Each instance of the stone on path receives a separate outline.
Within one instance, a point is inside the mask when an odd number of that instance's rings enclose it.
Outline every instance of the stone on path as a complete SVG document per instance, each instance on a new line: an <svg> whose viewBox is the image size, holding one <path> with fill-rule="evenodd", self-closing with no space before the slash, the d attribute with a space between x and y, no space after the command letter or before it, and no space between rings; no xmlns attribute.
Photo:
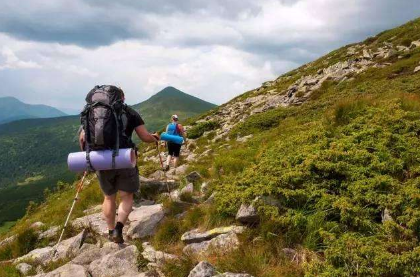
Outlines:
<svg viewBox="0 0 420 277"><path fill-rule="evenodd" d="M44 223L38 221L38 222L33 223L30 227L32 229L39 229L45 225Z"/></svg>
<svg viewBox="0 0 420 277"><path fill-rule="evenodd" d="M259 216L255 207L253 204L242 204L239 209L236 215L236 220L237 220L242 223L247 224L254 224L259 222Z"/></svg>
<svg viewBox="0 0 420 277"><path fill-rule="evenodd" d="M41 275L36 275L36 277L84 277L89 277L89 274L87 270L82 266L74 264L69 263L56 269L55 270L48 273L40 274Z"/></svg>
<svg viewBox="0 0 420 277"><path fill-rule="evenodd" d="M188 277L211 277L215 275L216 274L216 270L210 263L203 261L202 261L194 267L192 271L189 273Z"/></svg>
<svg viewBox="0 0 420 277"><path fill-rule="evenodd" d="M60 227L58 226L54 226L39 234L38 239L52 238L53 237L57 235L60 230Z"/></svg>
<svg viewBox="0 0 420 277"><path fill-rule="evenodd" d="M228 272L226 273L215 275L213 276L215 277L253 277L252 275L244 273L232 273Z"/></svg>
<svg viewBox="0 0 420 277"><path fill-rule="evenodd" d="M76 228L86 228L90 227L96 232L101 235L107 235L108 233L108 229L106 221L105 221L101 212L100 212L93 214L82 217L76 219L72 221L72 226Z"/></svg>
<svg viewBox="0 0 420 277"><path fill-rule="evenodd" d="M220 235L232 232L237 234L242 233L244 232L245 228L246 227L240 226L229 226L227 227L219 227L205 232L201 232L197 229L192 230L185 233L181 236L181 241L188 244L193 243L197 243L209 240Z"/></svg>
<svg viewBox="0 0 420 277"><path fill-rule="evenodd" d="M200 174L196 171L194 171L190 173L186 176L186 178L188 182L192 182L192 183L201 179L202 178Z"/></svg>
<svg viewBox="0 0 420 277"><path fill-rule="evenodd" d="M54 250L53 248L48 246L48 247L41 248L35 249L31 251L27 254L16 259L14 263L18 263L22 261L29 260L33 261L33 262L45 265L51 261L53 257Z"/></svg>
<svg viewBox="0 0 420 277"><path fill-rule="evenodd" d="M194 187L193 183L190 183L188 184L180 190L180 195L185 194L192 194L194 191Z"/></svg>
<svg viewBox="0 0 420 277"><path fill-rule="evenodd" d="M177 256L160 251L155 250L152 245L148 242L144 242L142 245L143 249L142 256L147 260L152 263L156 264L157 266L161 266L167 261L171 261L176 260L179 258Z"/></svg>
<svg viewBox="0 0 420 277"><path fill-rule="evenodd" d="M160 203L155 205L143 206L136 208L131 212L129 216L130 224L128 228L127 235L134 239L139 238L143 238L154 234L156 228L159 223L164 217L164 212L163 207Z"/></svg>
<svg viewBox="0 0 420 277"><path fill-rule="evenodd" d="M32 269L32 266L26 263L19 263L16 267L16 268L21 274L26 276L27 274L28 276L28 272Z"/></svg>
<svg viewBox="0 0 420 277"><path fill-rule="evenodd" d="M139 273L137 267L137 258L139 254L136 246L132 245L119 251L112 253L106 255L100 259L93 261L89 266L89 271L93 277L117 277L130 274L134 275ZM71 277L78 276L76 275Z"/></svg>
<svg viewBox="0 0 420 277"><path fill-rule="evenodd" d="M54 246L54 248L57 251L53 258L54 261L57 260L70 257L77 255L81 248L83 244L85 238L87 234L87 233L86 229L76 236L65 240L61 241L59 245Z"/></svg>
<svg viewBox="0 0 420 277"><path fill-rule="evenodd" d="M204 241L199 243L192 243L185 246L183 250L184 254L189 254L197 256L206 256L214 252L221 254L227 253L238 248L239 244L239 239L235 233L231 232L232 233L223 234L216 237L208 241Z"/></svg>

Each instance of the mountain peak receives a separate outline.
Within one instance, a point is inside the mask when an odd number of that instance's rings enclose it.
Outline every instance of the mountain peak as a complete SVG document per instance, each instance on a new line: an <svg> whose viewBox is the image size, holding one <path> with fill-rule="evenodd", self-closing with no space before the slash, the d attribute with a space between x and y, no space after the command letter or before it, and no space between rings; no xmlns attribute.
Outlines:
<svg viewBox="0 0 420 277"><path fill-rule="evenodd" d="M156 92L155 96L158 95L166 95L183 94L187 94L183 92L176 88L172 86L168 86L166 87L157 93Z"/></svg>

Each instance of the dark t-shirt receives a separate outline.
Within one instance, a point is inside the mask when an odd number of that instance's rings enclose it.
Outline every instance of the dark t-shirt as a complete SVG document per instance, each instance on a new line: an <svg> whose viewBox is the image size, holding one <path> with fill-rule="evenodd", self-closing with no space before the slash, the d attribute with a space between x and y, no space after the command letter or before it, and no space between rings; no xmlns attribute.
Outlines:
<svg viewBox="0 0 420 277"><path fill-rule="evenodd" d="M128 106L127 106L126 110L127 120L127 126L125 131L127 136L130 137L131 137L133 132L135 128L141 125L144 125L144 122L138 112L137 112L132 108Z"/></svg>
<svg viewBox="0 0 420 277"><path fill-rule="evenodd" d="M138 112L137 112L132 108L128 106L127 105L126 112L127 120L127 124L125 132L127 137L130 138L132 137L133 132L135 128L141 125L144 125L144 122ZM120 147L126 147L125 145L120 145ZM127 147L131 147L132 146L127 145Z"/></svg>

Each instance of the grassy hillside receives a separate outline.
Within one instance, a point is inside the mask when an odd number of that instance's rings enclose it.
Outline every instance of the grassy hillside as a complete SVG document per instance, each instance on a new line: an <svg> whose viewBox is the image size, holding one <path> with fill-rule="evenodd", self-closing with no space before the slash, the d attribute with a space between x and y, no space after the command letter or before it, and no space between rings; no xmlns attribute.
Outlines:
<svg viewBox="0 0 420 277"><path fill-rule="evenodd" d="M13 97L0 97L0 124L16 120L28 118L50 118L54 117L65 116L66 114L59 110L55 108L49 106L43 105L34 105L26 104Z"/></svg>
<svg viewBox="0 0 420 277"><path fill-rule="evenodd" d="M180 247L179 238L183 231L205 225L212 227L235 221L235 215L240 205L254 203L259 213L261 222L250 227L249 231L242 235L240 248L218 259L209 257L220 271L247 272L257 277L301 276L419 276L420 269L420 70L414 70L420 66L420 18L401 27L384 32L361 43L344 47L243 95L191 121L190 132L195 136L189 143L199 158L190 164L189 171L198 170L210 184L209 193L216 192L215 203L208 207L191 209L184 219L168 218L152 240L157 248L176 252ZM52 196L48 202L20 222L14 232L40 218L49 210L64 213L63 202L71 203L71 192L59 192L63 200L57 203ZM181 262L164 269L167 276L187 276L193 263ZM283 248L294 249L296 254L291 261L284 255ZM84 201L98 201L91 187ZM387 46L386 54L372 55ZM321 76L330 75L319 81L312 80ZM185 227L192 218L196 224ZM294 87L297 82L304 85ZM411 43L417 40L417 47Z"/></svg>
<svg viewBox="0 0 420 277"><path fill-rule="evenodd" d="M151 131L158 131L170 121L171 115L176 114L183 120L197 115L216 107L216 105L207 102L193 96L187 94L173 87L167 87L147 100L132 107L139 111L146 123L149 122L147 126Z"/></svg>
<svg viewBox="0 0 420 277"><path fill-rule="evenodd" d="M79 125L79 116L69 116L65 117L46 119L32 119L22 120L0 125L0 204L0 225L6 221L13 221L23 216L27 205L31 201L40 202L43 198L44 189L54 187L59 180L68 182L74 179L74 175L67 170L66 162L68 153L78 151L77 132ZM173 88L167 88L146 101L133 106L139 112L139 106L148 130L158 130L164 127L173 113L178 113L183 120L187 116L194 116L215 106Z"/></svg>

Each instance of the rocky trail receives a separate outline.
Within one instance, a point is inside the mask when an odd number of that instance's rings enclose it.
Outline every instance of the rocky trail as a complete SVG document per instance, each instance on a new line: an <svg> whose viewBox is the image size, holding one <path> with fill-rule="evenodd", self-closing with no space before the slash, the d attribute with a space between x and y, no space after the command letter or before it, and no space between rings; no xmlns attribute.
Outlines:
<svg viewBox="0 0 420 277"><path fill-rule="evenodd" d="M23 256L11 261L23 276L50 277L86 277L116 277L165 276L160 269L168 261L176 261L181 258L175 255L156 250L148 240L153 236L158 226L166 218L166 212L163 205L152 200L136 197L135 205L123 230L125 240L125 244L116 244L107 240L108 229L101 211L101 205L94 206L84 211L85 216L73 219L70 224L73 229L79 232L76 236L70 237L64 240L57 246L55 241L48 246L35 249ZM207 185L197 171L185 175L188 165L184 164L165 173L159 170L152 174L150 178L141 177L142 188L168 198L185 208L177 217L182 218L190 207L200 205L207 205L212 202L214 195L204 198ZM196 228L182 235L181 240L185 245L183 252L189 255L193 255L203 260L190 272L189 277L219 276L244 277L251 276L243 273L220 273L210 264L204 260L207 256L216 252L226 253L238 247L239 241L237 235L243 232L246 227L238 225L220 227L202 232ZM37 222L30 226L38 233L38 239L56 238L61 230L61 226L54 226L42 231L45 223ZM184 202L180 199L183 194L191 194L195 191L193 183L200 185L200 190L195 194L193 203ZM44 272L43 268L58 262L61 266L49 272ZM0 246L12 242L15 237L10 237L0 242ZM193 152L187 150L183 152L184 158L195 156ZM180 188L181 178L188 184ZM239 217L251 217L254 215L246 214ZM90 186L93 177L85 183ZM144 264L139 268L139 259ZM137 245L141 242L141 252Z"/></svg>

